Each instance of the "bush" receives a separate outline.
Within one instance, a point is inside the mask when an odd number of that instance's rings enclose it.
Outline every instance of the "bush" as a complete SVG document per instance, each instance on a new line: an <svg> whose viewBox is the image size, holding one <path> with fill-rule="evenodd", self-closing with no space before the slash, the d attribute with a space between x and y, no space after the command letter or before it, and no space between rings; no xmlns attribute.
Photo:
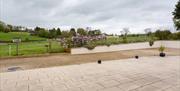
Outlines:
<svg viewBox="0 0 180 91"><path fill-rule="evenodd" d="M180 40L180 32L175 33L171 34L170 39L176 40Z"/></svg>
<svg viewBox="0 0 180 91"><path fill-rule="evenodd" d="M154 38L152 36L149 41L149 45L152 46L153 46L154 42Z"/></svg>
<svg viewBox="0 0 180 91"><path fill-rule="evenodd" d="M172 33L168 30L166 30L162 31L158 30L155 32L155 36L160 40L165 40L169 39L169 38L171 34Z"/></svg>
<svg viewBox="0 0 180 91"><path fill-rule="evenodd" d="M165 47L161 45L159 49L159 50L162 54L165 49Z"/></svg>
<svg viewBox="0 0 180 91"><path fill-rule="evenodd" d="M86 49L91 50L95 48L97 46L93 43L89 43L83 47L88 48Z"/></svg>
<svg viewBox="0 0 180 91"><path fill-rule="evenodd" d="M30 41L29 38L25 38L25 42L29 42Z"/></svg>
<svg viewBox="0 0 180 91"><path fill-rule="evenodd" d="M128 43L127 39L128 38L124 36L123 39L123 43Z"/></svg>
<svg viewBox="0 0 180 91"><path fill-rule="evenodd" d="M149 43L150 46L153 46L154 42L153 40L150 40Z"/></svg>
<svg viewBox="0 0 180 91"><path fill-rule="evenodd" d="M106 42L106 44L104 44L108 47L112 45L111 44L110 42Z"/></svg>

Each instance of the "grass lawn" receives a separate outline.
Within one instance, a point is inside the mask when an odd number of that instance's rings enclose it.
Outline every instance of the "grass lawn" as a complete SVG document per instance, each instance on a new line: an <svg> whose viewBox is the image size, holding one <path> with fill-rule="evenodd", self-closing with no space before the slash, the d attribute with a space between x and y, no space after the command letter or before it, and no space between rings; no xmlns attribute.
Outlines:
<svg viewBox="0 0 180 91"><path fill-rule="evenodd" d="M19 54L22 55L31 55L42 54L47 53L47 47L44 46L48 44L48 42L46 41L42 41L40 42L23 42L19 44ZM52 47L51 52L55 53L58 52L64 52L64 48L63 50L62 46L60 46L59 42L53 41L52 42ZM5 45L0 45L0 57L4 57L9 55L9 48L8 44L3 44ZM12 43L10 43L11 49L11 56L15 56L16 54L16 44Z"/></svg>
<svg viewBox="0 0 180 91"><path fill-rule="evenodd" d="M29 42L21 42L19 45L19 55L22 56L35 55L39 54L43 54L48 53L47 49L48 48L44 46L49 44L48 43L45 38L41 38L36 36L30 36L30 34L26 32L14 32L4 33L0 32L0 41L10 41L15 37L19 37L23 40L21 41L25 41L27 37L29 40ZM9 46L6 42L5 44L0 44L0 57L4 57L9 56L9 47L11 47L11 52L10 56L15 56L16 54L16 44L14 43L9 43ZM120 44L124 44L123 39L124 38L115 36L111 36L106 39L108 40L101 40L93 42L96 46L101 45L107 45ZM146 36L128 36L127 39L127 43L142 42L144 42L148 40L150 38ZM64 52L64 47L63 49L59 42L55 41L52 41L52 48L50 52L53 53L57 53ZM32 41L34 40L45 40L43 41Z"/></svg>
<svg viewBox="0 0 180 91"><path fill-rule="evenodd" d="M26 32L10 32L8 33L0 32L0 41L12 41L13 38L17 37L21 38L22 41L30 41L41 40L45 40L47 39L36 36L31 36L30 33Z"/></svg>
<svg viewBox="0 0 180 91"><path fill-rule="evenodd" d="M94 45L104 45L111 44L109 45L116 44L123 44L124 42L123 41L123 37L112 36L108 36L107 40L101 40L93 42L94 43L96 44ZM151 37L143 36L133 36L135 37L131 36L128 36L127 39L127 43L131 43L140 42L144 42L149 40L150 38Z"/></svg>

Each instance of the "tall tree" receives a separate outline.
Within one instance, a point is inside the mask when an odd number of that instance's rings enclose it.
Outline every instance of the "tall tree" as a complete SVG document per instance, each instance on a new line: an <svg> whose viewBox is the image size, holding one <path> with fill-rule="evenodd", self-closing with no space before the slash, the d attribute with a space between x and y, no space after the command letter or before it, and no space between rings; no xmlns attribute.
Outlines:
<svg viewBox="0 0 180 91"><path fill-rule="evenodd" d="M177 30L180 30L180 0L179 0L175 7L175 9L173 13L173 17L174 15L173 20Z"/></svg>
<svg viewBox="0 0 180 91"><path fill-rule="evenodd" d="M77 30L77 34L78 33L81 35L87 35L87 31L82 28L78 28Z"/></svg>
<svg viewBox="0 0 180 91"><path fill-rule="evenodd" d="M129 35L127 34L130 33L129 28L123 28L123 32L125 36Z"/></svg>
<svg viewBox="0 0 180 91"><path fill-rule="evenodd" d="M35 33L36 32L38 32L42 29L41 28L37 26L37 27L34 28Z"/></svg>
<svg viewBox="0 0 180 91"><path fill-rule="evenodd" d="M13 26L9 24L7 24L7 26L11 32L13 30Z"/></svg>
<svg viewBox="0 0 180 91"><path fill-rule="evenodd" d="M124 30L120 31L122 36L123 36L123 42L125 43L129 42L127 40L127 36L129 32L130 34L129 28L124 28L122 29Z"/></svg>
<svg viewBox="0 0 180 91"><path fill-rule="evenodd" d="M49 36L49 32L46 30L42 28L38 33L38 36L46 38L50 37Z"/></svg>
<svg viewBox="0 0 180 91"><path fill-rule="evenodd" d="M59 36L61 35L61 31L60 28L57 28L57 34L56 32L57 36Z"/></svg>
<svg viewBox="0 0 180 91"><path fill-rule="evenodd" d="M71 28L70 31L70 33L72 36L76 36L76 32L74 28Z"/></svg>
<svg viewBox="0 0 180 91"><path fill-rule="evenodd" d="M55 28L51 29L49 31L49 38L56 38L57 37L56 30Z"/></svg>
<svg viewBox="0 0 180 91"><path fill-rule="evenodd" d="M169 39L169 38L171 34L170 30L157 30L155 33L155 35L158 39L162 40L166 40Z"/></svg>
<svg viewBox="0 0 180 91"><path fill-rule="evenodd" d="M100 35L101 33L101 31L99 30L94 30L95 34L96 35Z"/></svg>
<svg viewBox="0 0 180 91"><path fill-rule="evenodd" d="M5 28L5 24L4 23L0 21L0 32L4 32Z"/></svg>
<svg viewBox="0 0 180 91"><path fill-rule="evenodd" d="M66 38L70 37L70 35L69 31L62 31L62 32L61 36Z"/></svg>
<svg viewBox="0 0 180 91"><path fill-rule="evenodd" d="M91 36L95 35L94 31L93 30L89 30L91 31L88 31L88 35L92 35Z"/></svg>

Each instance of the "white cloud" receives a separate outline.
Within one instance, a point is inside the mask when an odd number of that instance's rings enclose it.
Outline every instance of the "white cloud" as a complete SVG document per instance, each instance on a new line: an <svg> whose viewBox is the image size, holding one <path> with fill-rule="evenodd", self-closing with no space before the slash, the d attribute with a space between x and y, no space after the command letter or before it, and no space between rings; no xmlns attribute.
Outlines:
<svg viewBox="0 0 180 91"><path fill-rule="evenodd" d="M16 25L21 25L31 27L39 26L49 28L56 27L60 27L64 29L72 27L78 28L76 27L92 27L100 29L104 32L111 33L119 33L120 29L121 31L123 27L129 27L131 32L136 33L143 32L143 29L151 27L153 28L162 27L166 27L170 29L173 29L172 15L172 12L178 0L112 0L58 0L0 0L1 2L1 18L4 22Z"/></svg>

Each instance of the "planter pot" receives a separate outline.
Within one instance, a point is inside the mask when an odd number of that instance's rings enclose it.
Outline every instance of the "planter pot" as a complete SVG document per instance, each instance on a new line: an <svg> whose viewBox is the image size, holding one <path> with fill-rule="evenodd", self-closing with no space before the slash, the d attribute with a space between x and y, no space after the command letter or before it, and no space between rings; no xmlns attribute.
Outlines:
<svg viewBox="0 0 180 91"><path fill-rule="evenodd" d="M164 53L160 53L159 56L161 57L165 57L167 55Z"/></svg>
<svg viewBox="0 0 180 91"><path fill-rule="evenodd" d="M135 58L138 59L140 57L136 55Z"/></svg>
<svg viewBox="0 0 180 91"><path fill-rule="evenodd" d="M98 60L98 64L101 64L101 60Z"/></svg>

